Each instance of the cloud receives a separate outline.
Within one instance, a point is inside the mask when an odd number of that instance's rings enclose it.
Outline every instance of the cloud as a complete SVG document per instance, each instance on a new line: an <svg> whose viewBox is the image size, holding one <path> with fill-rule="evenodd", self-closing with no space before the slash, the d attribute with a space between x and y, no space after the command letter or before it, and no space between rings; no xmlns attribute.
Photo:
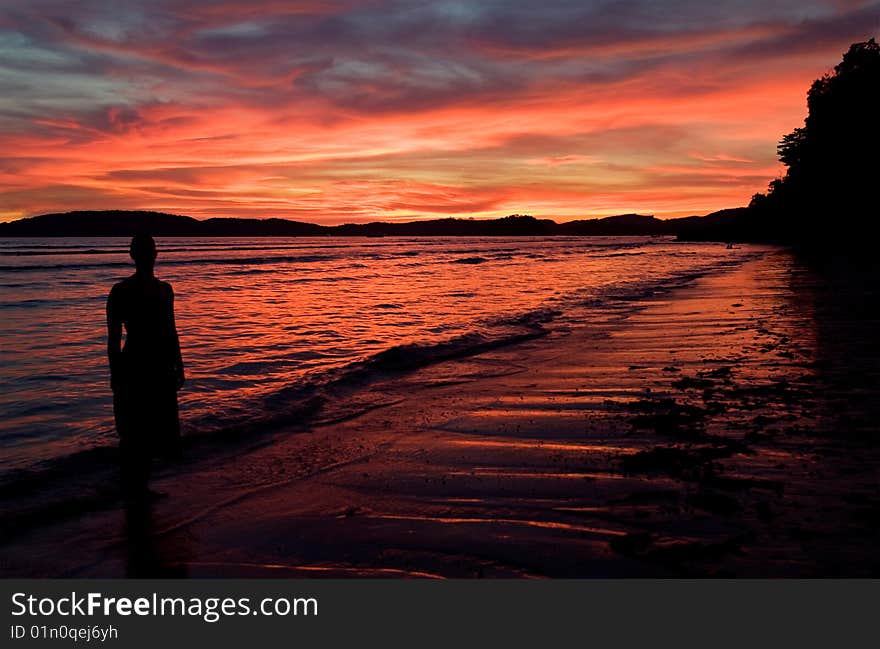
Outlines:
<svg viewBox="0 0 880 649"><path fill-rule="evenodd" d="M719 2L626 0L586 2L582 0L460 2L338 1L133 0L119 5L83 0L73 10L66 0L7 0L0 9L0 168L0 218L75 207L162 206L196 215L309 216L319 220L460 214L484 215L549 210L558 215L641 210L670 215L712 209L744 202L779 170L774 158L776 139L802 121L808 82L831 67L850 43L877 33L880 2L785 1L770 3L742 0Z"/></svg>

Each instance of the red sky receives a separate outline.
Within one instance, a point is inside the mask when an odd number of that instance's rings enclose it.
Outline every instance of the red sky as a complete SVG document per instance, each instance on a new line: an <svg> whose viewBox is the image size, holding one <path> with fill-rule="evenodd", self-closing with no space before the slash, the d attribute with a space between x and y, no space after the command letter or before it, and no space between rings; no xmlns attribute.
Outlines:
<svg viewBox="0 0 880 649"><path fill-rule="evenodd" d="M220 0L112 2L53 0L8 0L0 6L0 220L73 209L156 209L197 216L277 216L326 223L447 216L478 217L523 213L560 220L629 212L677 216L742 205L781 171L774 149L780 136L802 123L808 84L834 66L850 43L879 34L880 3L855 0L752 2L627 1L341 2L258 0L246 3Z"/></svg>

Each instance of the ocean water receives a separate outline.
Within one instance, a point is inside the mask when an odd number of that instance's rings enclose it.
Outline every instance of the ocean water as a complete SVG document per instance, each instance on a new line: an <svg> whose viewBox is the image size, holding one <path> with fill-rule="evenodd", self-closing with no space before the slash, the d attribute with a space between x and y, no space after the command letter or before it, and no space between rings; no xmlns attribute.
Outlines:
<svg viewBox="0 0 880 649"><path fill-rule="evenodd" d="M383 238L379 239L283 238L158 239L157 276L174 284L177 319L188 381L179 398L184 435L205 434L245 424L256 416L267 425L319 386L352 375L367 381L370 375L414 367L495 344L511 343L561 324L581 323L605 301L638 301L661 289L741 261L757 251L747 248L728 250L717 244L678 243L664 238ZM110 287L133 271L124 238L15 239L0 240L0 475L41 467L88 450L115 445L106 353L105 302Z"/></svg>

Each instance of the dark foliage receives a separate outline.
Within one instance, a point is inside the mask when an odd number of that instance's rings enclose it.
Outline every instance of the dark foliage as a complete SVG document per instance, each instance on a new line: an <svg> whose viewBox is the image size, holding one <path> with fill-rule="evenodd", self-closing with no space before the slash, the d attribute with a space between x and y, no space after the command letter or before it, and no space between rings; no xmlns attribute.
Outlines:
<svg viewBox="0 0 880 649"><path fill-rule="evenodd" d="M872 219L878 215L878 156L880 148L880 46L873 38L865 42L852 44L834 71L813 82L807 96L808 113L804 125L783 136L778 146L779 159L788 167L785 176L770 183L768 194L755 194L750 205L762 238L812 245L845 238L853 242L872 229Z"/></svg>

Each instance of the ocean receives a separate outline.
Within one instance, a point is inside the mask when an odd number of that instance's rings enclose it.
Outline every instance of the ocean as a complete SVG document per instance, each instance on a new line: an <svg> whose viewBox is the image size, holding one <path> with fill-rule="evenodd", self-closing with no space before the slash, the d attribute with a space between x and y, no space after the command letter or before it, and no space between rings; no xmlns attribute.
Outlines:
<svg viewBox="0 0 880 649"><path fill-rule="evenodd" d="M303 401L313 397L320 388L341 381L361 381L541 335L557 327L577 325L609 314L608 304L635 304L690 279L740 262L761 252L747 247L730 250L719 244L687 243L652 237L490 238L175 238L159 239L156 275L174 285L177 322L188 379L179 399L184 436L211 435L239 428L256 430L287 422ZM105 300L112 285L133 272L126 239L116 238L0 239L0 476L8 478L116 444L106 353Z"/></svg>

